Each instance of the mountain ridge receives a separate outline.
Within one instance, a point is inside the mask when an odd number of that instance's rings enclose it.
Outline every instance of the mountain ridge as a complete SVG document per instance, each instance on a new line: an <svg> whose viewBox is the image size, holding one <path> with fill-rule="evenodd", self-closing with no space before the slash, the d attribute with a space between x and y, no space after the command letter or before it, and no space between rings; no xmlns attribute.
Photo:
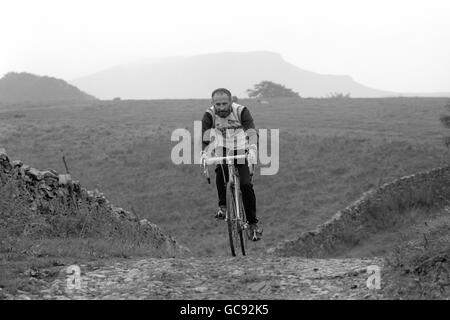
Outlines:
<svg viewBox="0 0 450 320"><path fill-rule="evenodd" d="M116 96L132 99L171 99L200 98L207 96L210 91L217 87L229 87L233 93L241 97L246 96L246 90L252 88L254 84L264 80L278 82L299 92L302 97L324 97L333 92L350 93L352 97L380 97L396 95L392 92L374 89L355 82L349 75L335 75L321 74L302 69L284 60L281 54L268 51L251 51L247 52L225 52L178 57L173 57L147 62L138 62L116 66L87 76L75 79L72 82L85 91L94 93L101 98L110 99Z"/></svg>

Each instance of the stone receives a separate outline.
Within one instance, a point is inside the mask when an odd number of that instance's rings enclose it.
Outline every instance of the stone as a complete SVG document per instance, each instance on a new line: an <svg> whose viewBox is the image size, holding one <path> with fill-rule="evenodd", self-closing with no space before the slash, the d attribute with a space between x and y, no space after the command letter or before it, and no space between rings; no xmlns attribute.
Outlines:
<svg viewBox="0 0 450 320"><path fill-rule="evenodd" d="M115 206L111 207L112 213L118 217L122 217L124 215L124 211L123 209L119 207L113 207Z"/></svg>
<svg viewBox="0 0 450 320"><path fill-rule="evenodd" d="M22 176L26 176L26 174L29 170L31 168L27 165L22 165L20 168L20 173Z"/></svg>
<svg viewBox="0 0 450 320"><path fill-rule="evenodd" d="M59 184L64 186L69 185L72 181L71 176L68 174L61 174L58 176L59 182Z"/></svg>
<svg viewBox="0 0 450 320"><path fill-rule="evenodd" d="M40 171L34 168L30 168L30 169L27 173L27 175L31 177L32 179L37 180L39 181L43 179L44 177Z"/></svg>
<svg viewBox="0 0 450 320"><path fill-rule="evenodd" d="M56 192L59 197L62 198L66 197L67 196L67 192L63 189L59 188Z"/></svg>
<svg viewBox="0 0 450 320"><path fill-rule="evenodd" d="M9 160L9 159L7 155L6 150L4 148L0 148L0 160L10 161Z"/></svg>
<svg viewBox="0 0 450 320"><path fill-rule="evenodd" d="M58 175L53 172L50 170L44 170L46 171L42 171L41 173L44 177L45 178L51 178L58 179Z"/></svg>
<svg viewBox="0 0 450 320"><path fill-rule="evenodd" d="M265 281L261 281L263 282L256 283L248 286L250 290L255 291L257 292L262 290L263 289L267 286L267 283Z"/></svg>
<svg viewBox="0 0 450 320"><path fill-rule="evenodd" d="M97 188L95 189L94 189L93 193L94 197L102 197L103 195Z"/></svg>
<svg viewBox="0 0 450 320"><path fill-rule="evenodd" d="M80 193L81 187L80 182L78 180L74 180L73 183L74 191L78 193L79 191Z"/></svg>
<svg viewBox="0 0 450 320"><path fill-rule="evenodd" d="M244 273L243 271L239 270L234 270L231 274L231 275L239 277L243 275Z"/></svg>
<svg viewBox="0 0 450 320"><path fill-rule="evenodd" d="M59 183L59 179L58 177L54 178L46 177L48 178L44 178L45 184L49 186L55 186Z"/></svg>
<svg viewBox="0 0 450 320"><path fill-rule="evenodd" d="M43 190L44 192L46 197L50 199L55 198L56 195L51 191L45 189Z"/></svg>
<svg viewBox="0 0 450 320"><path fill-rule="evenodd" d="M99 204L104 204L106 203L106 199L103 195L99 197L96 197L96 202Z"/></svg>
<svg viewBox="0 0 450 320"><path fill-rule="evenodd" d="M20 160L13 160L11 163L13 167L21 167L23 164L24 163Z"/></svg>
<svg viewBox="0 0 450 320"><path fill-rule="evenodd" d="M40 183L39 185L39 189L47 190L48 191L52 191L53 189L53 188L49 186L44 182L44 183Z"/></svg>

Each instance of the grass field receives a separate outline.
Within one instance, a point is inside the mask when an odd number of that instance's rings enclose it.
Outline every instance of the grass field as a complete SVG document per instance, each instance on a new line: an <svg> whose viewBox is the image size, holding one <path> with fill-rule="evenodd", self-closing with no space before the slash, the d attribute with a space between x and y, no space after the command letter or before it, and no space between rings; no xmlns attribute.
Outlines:
<svg viewBox="0 0 450 320"><path fill-rule="evenodd" d="M21 106L11 106L0 108L0 146L5 148L12 159L19 159L39 169L51 168L64 172L59 150L64 150L73 177L90 189L98 188L115 204L155 223L186 245L197 255L228 254L225 225L213 219L217 201L215 186L207 184L198 165L174 165L170 159L171 148L176 144L169 139L175 128L186 128L193 132L193 120L200 120L209 100L153 100L143 101L94 102L90 105L40 106L25 108ZM259 216L264 230L264 241L254 246L254 252L270 247L283 240L293 238L303 231L312 229L357 198L368 189L401 176L449 163L449 155L442 142L442 137L450 132L439 123L439 116L446 113L444 106L448 100L444 98L388 98L382 99L274 99L268 104L260 104L252 100L240 100L249 107L258 128L280 129L280 169L277 175L267 176L255 175L254 182Z"/></svg>

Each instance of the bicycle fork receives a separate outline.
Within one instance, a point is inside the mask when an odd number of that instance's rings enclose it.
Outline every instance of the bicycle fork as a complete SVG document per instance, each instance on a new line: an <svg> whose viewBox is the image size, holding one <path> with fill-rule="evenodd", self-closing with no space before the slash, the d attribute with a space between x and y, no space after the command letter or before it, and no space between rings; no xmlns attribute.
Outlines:
<svg viewBox="0 0 450 320"><path fill-rule="evenodd" d="M234 172L234 168L232 172L230 169L229 176L230 182L231 182L234 195L235 203L236 215L234 218L239 224L239 225L243 230L247 231L248 227L248 223L242 219L242 214L239 202L240 183L239 178ZM225 175L222 167L222 173L224 178L225 184L225 188L227 183L226 181L225 176ZM225 220L226 221L231 218L227 213Z"/></svg>
<svg viewBox="0 0 450 320"><path fill-rule="evenodd" d="M234 195L236 210L236 219L242 229L246 231L248 227L247 221L243 221L242 214L242 213L239 200L240 199L239 195L240 191L239 177L235 176L235 180L233 181L234 185Z"/></svg>

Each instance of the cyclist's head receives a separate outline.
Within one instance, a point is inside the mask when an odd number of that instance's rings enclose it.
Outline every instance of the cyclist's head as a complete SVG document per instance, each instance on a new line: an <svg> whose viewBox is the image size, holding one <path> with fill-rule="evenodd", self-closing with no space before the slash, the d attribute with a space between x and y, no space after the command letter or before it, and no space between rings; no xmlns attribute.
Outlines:
<svg viewBox="0 0 450 320"><path fill-rule="evenodd" d="M212 92L212 103L214 107L216 114L224 118L228 116L231 112L232 96L230 91L224 88L218 88Z"/></svg>

